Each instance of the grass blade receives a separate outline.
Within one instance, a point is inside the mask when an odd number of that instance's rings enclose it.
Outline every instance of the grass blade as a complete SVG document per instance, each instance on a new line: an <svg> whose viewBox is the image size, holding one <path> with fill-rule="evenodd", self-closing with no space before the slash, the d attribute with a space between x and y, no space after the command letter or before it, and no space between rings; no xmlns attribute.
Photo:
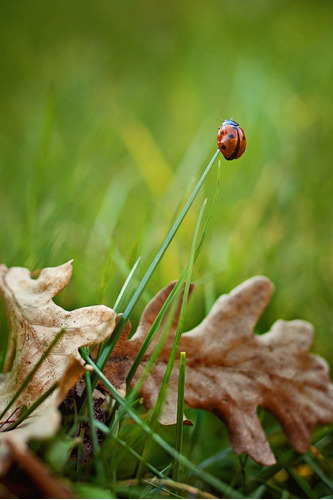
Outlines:
<svg viewBox="0 0 333 500"><path fill-rule="evenodd" d="M135 263L127 277L121 290L117 298L113 307L114 310L117 311L130 282L132 279L137 269L141 259L141 255Z"/></svg>
<svg viewBox="0 0 333 500"><path fill-rule="evenodd" d="M175 286L169 295L158 314L141 347L135 359L127 377L127 386L129 387L131 381L150 343L159 329L163 318L168 308L176 294L180 289L189 269L186 267L179 278ZM194 262L197 259L203 246L205 240L207 236L209 227L212 220L212 216L215 208L219 193L220 187L220 164L219 162L218 171L217 186L212 204L205 223L200 240L195 252Z"/></svg>
<svg viewBox="0 0 333 500"><path fill-rule="evenodd" d="M133 277L137 269L141 259L141 257L139 257L132 268L126 279L113 307L113 308L116 312L121 303L121 301ZM107 343L107 340L106 340L100 344L98 349L97 360L101 354Z"/></svg>
<svg viewBox="0 0 333 500"><path fill-rule="evenodd" d="M333 490L333 481L326 473L321 466L320 460L316 459L313 455L313 457L308 453L307 453L303 455L303 457L304 461L309 465L315 474L319 477L321 481L325 484L332 490Z"/></svg>
<svg viewBox="0 0 333 500"><path fill-rule="evenodd" d="M175 448L178 453L182 454L183 436L184 403L185 389L185 379L186 359L186 355L185 351L180 353L179 368L178 391L177 410L177 420L176 431ZM175 460L173 470L172 477L173 481L179 482L180 464L178 460Z"/></svg>
<svg viewBox="0 0 333 500"><path fill-rule="evenodd" d="M149 374L159 355L162 349L165 342L175 315L178 304L178 300L175 299L171 305L169 312L161 333L160 338L152 354L149 359L145 368L140 378L131 392L128 398L128 402L132 403Z"/></svg>
<svg viewBox="0 0 333 500"><path fill-rule="evenodd" d="M157 400L151 416L150 424L153 430L154 429L161 411L166 395L169 382L176 358L178 351L185 314L189 292L192 273L195 255L196 245L199 229L207 200L205 200L200 211L195 229L192 243L184 290L178 324L173 346L170 355ZM152 442L151 438L146 440L142 456L146 459L149 455ZM140 478L143 472L143 463L141 462L138 470L137 477Z"/></svg>
<svg viewBox="0 0 333 500"><path fill-rule="evenodd" d="M217 149L189 197L184 207L168 233L162 244L135 291L125 310L106 345L100 351L96 360L97 365L102 371L105 366L109 357L121 334L137 302L143 293L146 286L174 237L185 217L192 205L212 167L219 153L219 149ZM86 400L87 395L85 390L83 393L81 398L80 411L84 409L87 403ZM97 379L96 377L92 379L92 389L94 389L97 383Z"/></svg>
<svg viewBox="0 0 333 500"><path fill-rule="evenodd" d="M295 481L297 484L302 490L304 494L307 498L316 498L317 495L315 493L309 485L298 473L293 467L287 467L286 470L289 474Z"/></svg>
<svg viewBox="0 0 333 500"><path fill-rule="evenodd" d="M219 150L217 150L206 168L191 194L186 204L168 233L159 250L147 270L133 295L126 308L112 335L111 336L107 345L101 354L97 362L99 368L103 369L115 345L118 340L127 321L137 302L167 249L193 203L206 178L212 167L219 153Z"/></svg>
<svg viewBox="0 0 333 500"><path fill-rule="evenodd" d="M220 183L221 177L221 171L220 160L218 163L218 168L217 183L215 192L212 204L208 213L208 215L205 223L203 228L202 235L195 253L194 261L196 260L200 253L207 236L208 232L212 219L215 209L219 194L221 182Z"/></svg>
<svg viewBox="0 0 333 500"><path fill-rule="evenodd" d="M148 333L133 363L127 377L127 386L129 386L144 355L149 345L158 331L161 325L163 319L172 302L177 294L180 290L183 285L183 280L186 275L186 270L185 270L170 293L158 314L155 319L153 324Z"/></svg>

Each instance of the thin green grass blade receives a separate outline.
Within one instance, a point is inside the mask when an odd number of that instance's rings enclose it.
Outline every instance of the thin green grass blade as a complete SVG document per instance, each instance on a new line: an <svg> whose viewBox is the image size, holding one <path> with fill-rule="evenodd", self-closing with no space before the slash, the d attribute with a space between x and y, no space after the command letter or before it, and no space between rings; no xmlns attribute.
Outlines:
<svg viewBox="0 0 333 500"><path fill-rule="evenodd" d="M112 420L113 423L112 428L110 425L110 432L113 436L114 439L117 439L119 434L120 422L121 417L118 410L116 410L113 415L113 419ZM110 473L113 483L113 489L117 479L117 473L116 452L115 447L113 447L111 455L111 469ZM115 404L119 406L117 402Z"/></svg>
<svg viewBox="0 0 333 500"><path fill-rule="evenodd" d="M174 237L185 217L192 205L214 163L219 153L219 149L217 149L192 192L183 209L169 231L160 248L137 287L123 314L115 328L107 344L99 354L96 361L99 368L103 370L111 353L119 338L128 320L130 315L139 299L144 291L146 286L162 258ZM80 410L84 410L86 404L86 391L84 391L81 398ZM97 383L97 378L92 379L92 388L94 389Z"/></svg>
<svg viewBox="0 0 333 500"><path fill-rule="evenodd" d="M184 407L185 385L186 354L185 352L180 352L179 369L178 389L177 410L177 418L176 431L175 448L178 453L182 455L183 437L183 431ZM173 470L172 477L173 481L179 482L180 464L178 460L175 460Z"/></svg>
<svg viewBox="0 0 333 500"><path fill-rule="evenodd" d="M206 459L197 466L203 469L205 469L211 467L212 465L223 464L223 462L228 460L228 456L232 453L232 449L231 448L227 448L212 456L207 459Z"/></svg>
<svg viewBox="0 0 333 500"><path fill-rule="evenodd" d="M254 499L258 499L262 498L262 497L266 490L267 489L265 485L261 485L254 490L248 495L248 498Z"/></svg>
<svg viewBox="0 0 333 500"><path fill-rule="evenodd" d="M142 386L147 378L159 355L162 349L165 342L175 315L178 304L178 295L174 295L174 300L171 305L168 313L167 318L163 327L160 338L158 342L154 351L150 357L144 370L140 378L130 393L128 399L130 403L134 400ZM178 291L179 294L179 288Z"/></svg>
<svg viewBox="0 0 333 500"><path fill-rule="evenodd" d="M178 324L172 349L169 358L157 400L152 412L150 423L151 428L154 430L162 409L162 406L166 397L167 389L178 351L185 314L189 292L192 273L194 262L197 238L205 206L206 206L207 200L205 200L201 208L196 225L192 243L184 289ZM152 442L152 438L147 438L142 455L146 461L149 455ZM141 462L136 476L141 479L143 472L143 465Z"/></svg>
<svg viewBox="0 0 333 500"><path fill-rule="evenodd" d="M180 291L181 287L183 287L183 280L186 275L184 271L181 276L167 298L161 309L155 319L153 324L148 333L133 363L127 377L127 386L129 386L146 351L149 345L158 331L161 325L162 321L168 310L172 302ZM136 391L138 391L140 386L139 381L137 384ZM152 356L155 360L157 357L154 351ZM170 317L172 321L172 315L170 311ZM171 322L169 321L169 326L171 326ZM164 332L166 329L164 327Z"/></svg>
<svg viewBox="0 0 333 500"><path fill-rule="evenodd" d="M35 403L34 403L28 408L23 411L17 420L8 427L5 431L6 432L11 430L15 428L27 418L37 407L41 405L54 390L58 387L59 383L55 382L42 396L39 397Z"/></svg>
<svg viewBox="0 0 333 500"><path fill-rule="evenodd" d="M238 457L239 463L240 463L240 467L236 470L233 476L230 481L229 488L233 489L237 484L240 489L241 489L240 483L244 483L244 464L241 457ZM223 498L228 498L229 491L225 491ZM248 456L249 455L246 455L245 460L247 460Z"/></svg>
<svg viewBox="0 0 333 500"><path fill-rule="evenodd" d="M119 444L137 459L141 461L142 456L127 443L116 434L111 431L106 425L98 421L96 421L96 427L106 435L108 435L113 434L112 439ZM165 475L148 462L144 463L153 473L159 477L164 478L168 478Z"/></svg>
<svg viewBox="0 0 333 500"><path fill-rule="evenodd" d="M29 383L42 363L63 335L65 333L65 329L61 329L55 337L51 343L43 353L33 368L29 373L13 396L8 403L0 415L0 420L5 415L12 405L23 391Z"/></svg>
<svg viewBox="0 0 333 500"><path fill-rule="evenodd" d="M116 265L116 266L119 271L125 278L125 280L131 271L131 269L128 264L123 255L115 244L113 246L113 252L112 254L113 260ZM150 296L143 291L142 297L143 297L145 301L149 301L150 300ZM140 280L134 276L133 281L133 286L137 287ZM119 310L119 305L118 308Z"/></svg>
<svg viewBox="0 0 333 500"><path fill-rule="evenodd" d="M113 309L117 312L120 305L124 295L141 261L141 256L139 256L139 257L135 263L127 277L121 290L117 298L113 307Z"/></svg>
<svg viewBox="0 0 333 500"><path fill-rule="evenodd" d="M188 456L193 457L195 448L198 442L199 437L202 431L203 431L202 426L203 428L203 414L202 410L197 410L196 416L196 420L192 429L188 445ZM185 475L183 470L183 481L187 475L187 470Z"/></svg>
<svg viewBox="0 0 333 500"><path fill-rule="evenodd" d="M167 235L160 248L147 270L127 306L122 316L109 340L108 345L107 345L99 358L98 363L99 368L103 369L114 347L117 342L126 323L138 300L166 251L193 203L215 161L219 153L219 150L217 150L205 170L195 187L183 209Z"/></svg>
<svg viewBox="0 0 333 500"><path fill-rule="evenodd" d="M182 196L181 197L178 202L176 207L171 218L171 225L174 224L180 211L182 206L183 206L194 187L195 183L195 177L193 177L190 181L190 182L183 192Z"/></svg>
<svg viewBox="0 0 333 500"><path fill-rule="evenodd" d="M113 438L115 439L115 441L119 443L119 444L136 458L136 459L141 461L142 458L140 454L134 450L134 449L118 436L117 436ZM159 471L151 464L148 461L144 463L155 475L162 478L167 477Z"/></svg>
<svg viewBox="0 0 333 500"><path fill-rule="evenodd" d="M220 160L218 163L218 169L217 182L214 197L204 225L201 238L195 252L194 262L196 260L200 253L207 237L210 225L211 225L213 214L215 210L216 204L219 196L221 183L221 169Z"/></svg>
<svg viewBox="0 0 333 500"><path fill-rule="evenodd" d="M333 491L333 481L326 473L321 465L320 460L316 459L315 456L311 457L309 453L307 453L303 455L303 457L304 461L310 466L313 471L320 479L327 486Z"/></svg>
<svg viewBox="0 0 333 500"><path fill-rule="evenodd" d="M118 392L95 363L90 358L84 351L82 356L88 364L90 364L98 377L103 383L114 398L123 408L126 412L141 428L146 434L151 436L155 443L162 447L172 457L178 460L183 465L190 469L192 473L199 477L221 493L227 491L231 498L244 498L238 492L230 488L227 484L210 474L196 466L188 459L182 455L179 454L175 449L148 426L128 403L127 400L120 396Z"/></svg>
<svg viewBox="0 0 333 500"><path fill-rule="evenodd" d="M183 285L183 281L187 275L188 269L187 266L179 278L175 286L167 298L148 333L135 359L127 377L127 387L129 387L131 381L150 343L159 329L162 320L171 302L176 294ZM221 170L219 161L218 168L217 186L216 188L213 201L209 212L205 222L200 240L195 252L194 262L198 258L208 233L208 230L212 220L212 217L220 191L220 182Z"/></svg>
<svg viewBox="0 0 333 500"><path fill-rule="evenodd" d="M309 485L296 471L293 467L287 467L286 469L290 476L294 479L297 484L302 490L304 494L307 498L316 498L317 495L315 493Z"/></svg>
<svg viewBox="0 0 333 500"><path fill-rule="evenodd" d="M94 412L92 392L91 381L90 373L89 372L85 372L85 381L87 389L88 405L88 419L90 424L90 428L92 445L94 453L95 453L99 450L99 446L95 425Z"/></svg>
<svg viewBox="0 0 333 500"><path fill-rule="evenodd" d="M170 307L167 318L162 330L159 340L142 373L139 379L131 391L126 397L128 402L134 405L135 398L136 398L140 389L144 383L148 376L160 353L162 349L171 326L176 310L178 304L177 300L174 300ZM113 425L113 419L114 413L118 411L119 406L116 402L111 416L110 423L110 429ZM149 344L148 342L144 350L144 353ZM157 326L159 329L161 321ZM175 293L172 298L176 297ZM164 311L163 318L166 313ZM156 319L152 327L153 329ZM146 341L148 336L150 334L147 334ZM170 297L171 293L170 293L168 298ZM141 356L140 359L141 362ZM135 369L136 372L136 366Z"/></svg>
<svg viewBox="0 0 333 500"><path fill-rule="evenodd" d="M141 260L141 257L139 257L132 268L126 279L113 307L113 308L117 313L117 311L120 306L125 293L128 288ZM102 352L106 345L107 341L106 339L105 341L100 344L98 349L97 360L98 360Z"/></svg>
<svg viewBox="0 0 333 500"><path fill-rule="evenodd" d="M87 372L85 374L85 381L87 390L88 408L88 416L91 438L92 447L94 456L94 466L97 474L100 479L105 479L106 476L102 461L99 454L100 447L99 445L96 426L95 423L93 399L92 393L91 380L91 374Z"/></svg>

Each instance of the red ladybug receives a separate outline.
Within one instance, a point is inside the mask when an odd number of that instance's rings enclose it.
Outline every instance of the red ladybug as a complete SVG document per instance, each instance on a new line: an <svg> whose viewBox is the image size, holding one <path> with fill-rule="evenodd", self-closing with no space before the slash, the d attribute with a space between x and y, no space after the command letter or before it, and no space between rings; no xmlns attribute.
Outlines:
<svg viewBox="0 0 333 500"><path fill-rule="evenodd" d="M218 147L225 159L230 160L236 159L242 156L246 149L246 140L244 132L242 128L234 121L232 119L223 121L222 126L218 129L217 140Z"/></svg>

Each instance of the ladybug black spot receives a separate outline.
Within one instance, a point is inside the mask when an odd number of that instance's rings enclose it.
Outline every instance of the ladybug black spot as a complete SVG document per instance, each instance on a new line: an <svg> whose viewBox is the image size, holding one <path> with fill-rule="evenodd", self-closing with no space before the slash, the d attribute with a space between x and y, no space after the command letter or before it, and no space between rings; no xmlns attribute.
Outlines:
<svg viewBox="0 0 333 500"><path fill-rule="evenodd" d="M228 136L229 138L233 138L236 137L232 134L229 134Z"/></svg>
<svg viewBox="0 0 333 500"><path fill-rule="evenodd" d="M226 147L223 143L221 147L223 148L221 149L226 149Z"/></svg>

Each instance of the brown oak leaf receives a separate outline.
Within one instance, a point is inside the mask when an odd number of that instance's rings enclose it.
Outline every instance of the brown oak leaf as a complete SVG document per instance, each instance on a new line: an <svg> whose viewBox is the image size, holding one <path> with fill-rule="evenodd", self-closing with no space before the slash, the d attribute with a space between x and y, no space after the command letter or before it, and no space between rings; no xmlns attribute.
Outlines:
<svg viewBox="0 0 333 500"><path fill-rule="evenodd" d="M260 316L269 302L274 289L273 285L267 278L258 276L248 280L236 288L229 295L223 295L218 299L205 319L192 330L182 335L179 350L186 352L186 369L185 400L191 407L210 411L219 416L226 425L234 451L238 454L246 452L255 460L264 465L275 464L275 459L257 415L257 406L262 406L276 416L295 450L302 453L309 447L314 426L318 423L329 423L333 421L333 386L330 382L328 366L324 359L308 352L313 336L313 328L309 323L300 320L276 322L268 333L256 336L253 330ZM137 330L131 339L127 339L129 329L123 332L105 369L105 375L123 394L126 387L125 380L135 357L158 313L174 286L172 283L157 294L144 311ZM168 338L158 359L140 392L148 409L155 404L170 353L178 322L179 310L170 329ZM176 361L170 381L167 396L160 419L162 424L174 424L176 420L178 365ZM148 348L131 384L133 386L140 376L158 340L160 330Z"/></svg>
<svg viewBox="0 0 333 500"><path fill-rule="evenodd" d="M58 405L63 401L67 393L88 367L82 359L78 349L83 346L98 344L107 338L114 331L116 314L112 309L102 305L86 307L72 311L67 311L56 305L52 299L68 284L72 273L72 261L60 266L42 269L37 279L33 279L28 269L18 267L8 268L4 265L0 265L0 292L3 296L9 320L10 332L9 346L5 363L5 373L0 376L0 414L4 411L8 403L54 339L60 332L60 339L52 348L20 395L2 417L0 439L0 474L5 472L10 464L10 447L7 442L12 440L15 446L25 447L25 443L34 438L40 439L48 437L56 432L60 422L60 416L57 410ZM7 421L15 410L11 421L16 419L23 407L29 407L56 382L60 383L55 391L21 424L16 428L6 432Z"/></svg>

